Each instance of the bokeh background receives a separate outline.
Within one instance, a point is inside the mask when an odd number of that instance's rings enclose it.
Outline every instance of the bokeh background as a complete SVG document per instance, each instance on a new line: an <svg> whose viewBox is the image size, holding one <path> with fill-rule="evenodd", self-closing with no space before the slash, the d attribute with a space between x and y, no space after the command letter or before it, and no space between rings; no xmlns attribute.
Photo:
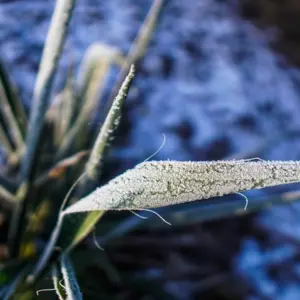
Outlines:
<svg viewBox="0 0 300 300"><path fill-rule="evenodd" d="M193 160L197 161L236 158L254 158L285 160L300 160L300 0L277 1L273 0L167 0L150 46L143 60L137 67L137 75L127 100L121 125L106 163L105 175L108 179L144 160L159 148L165 135L165 145L154 159ZM147 221L130 215L118 228L99 228L99 241L104 243L106 233L118 234L133 222L141 222L138 228L105 244L105 252L100 252L90 240L96 262L92 262L89 272L96 280L90 281L84 272L79 274L84 286L82 290L87 299L100 299L97 289L101 285L106 299L269 299L300 300L300 206L295 203L241 216L230 216L204 222L204 203L179 206L171 227L152 217ZM117 47L127 52L151 5L151 0L78 0L56 83L56 91L61 88L64 75L71 62L78 67L86 49L92 42L101 42ZM0 0L0 53L29 109L32 92L45 38L54 6L54 1L28 0ZM245 193L251 201L299 188L298 184ZM240 195L233 195L221 201L240 201L241 210L245 204ZM117 70L112 69L107 84L107 91L113 85ZM81 259L87 259L83 253Z"/></svg>

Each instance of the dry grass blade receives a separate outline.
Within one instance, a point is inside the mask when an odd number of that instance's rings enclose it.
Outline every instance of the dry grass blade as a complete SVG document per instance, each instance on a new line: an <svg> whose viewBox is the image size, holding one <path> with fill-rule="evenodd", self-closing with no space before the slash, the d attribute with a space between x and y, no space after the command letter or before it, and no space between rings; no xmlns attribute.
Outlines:
<svg viewBox="0 0 300 300"><path fill-rule="evenodd" d="M122 57L120 52L116 48L105 46L101 44L93 44L87 51L80 69L80 76L78 82L79 88L77 98L82 105L78 107L79 113L73 125L67 133L63 140L57 158L60 159L64 157L69 148L74 142L77 139L81 139L87 136L83 129L87 129L87 125L92 113L97 107L101 92L104 86L106 77L108 73L109 69L112 64L118 64L122 63Z"/></svg>
<svg viewBox="0 0 300 300"><path fill-rule="evenodd" d="M141 28L126 57L126 59L121 70L117 81L113 89L112 94L108 103L109 108L112 104L113 100L117 94L125 78L128 73L129 69L132 64L136 64L144 55L148 46L154 30L157 24L159 16L161 12L164 2L164 0L154 0L151 8Z"/></svg>
<svg viewBox="0 0 300 300"><path fill-rule="evenodd" d="M57 179L64 175L67 169L71 167L76 165L89 154L89 151L80 151L80 152L73 155L59 162L44 174L37 178L34 184L36 186L40 186L40 185L45 183L47 180L52 179Z"/></svg>
<svg viewBox="0 0 300 300"><path fill-rule="evenodd" d="M21 165L20 178L21 185L29 186L33 171L41 133L44 122L45 113L47 108L56 68L59 58L60 58L73 8L75 4L75 0L57 0L55 10L51 22L44 49L39 71L34 91L34 96L27 137L25 154ZM26 195L23 197L18 199L19 201L16 207L12 220L10 230L10 252L14 257L18 252L20 239L19 239L18 235L21 230L27 208L27 202Z"/></svg>
<svg viewBox="0 0 300 300"><path fill-rule="evenodd" d="M300 181L300 163L293 161L289 162L281 161L253 162L241 160L236 161L194 162L162 161L145 162L117 177L111 181L106 185L99 188L78 202L68 207L63 213L67 214L90 211L107 210L125 210L144 209L165 206L226 195L235 193L251 189L258 189L271 186L296 182Z"/></svg>
<svg viewBox="0 0 300 300"><path fill-rule="evenodd" d="M107 146L112 135L116 128L119 124L121 115L121 111L122 107L127 95L131 83L134 77L135 69L133 65L132 65L127 76L124 81L121 87L117 96L114 101L110 110L100 131L93 147L89 158L85 168L87 172L87 176L91 179L95 178L101 164L103 156L104 151Z"/></svg>

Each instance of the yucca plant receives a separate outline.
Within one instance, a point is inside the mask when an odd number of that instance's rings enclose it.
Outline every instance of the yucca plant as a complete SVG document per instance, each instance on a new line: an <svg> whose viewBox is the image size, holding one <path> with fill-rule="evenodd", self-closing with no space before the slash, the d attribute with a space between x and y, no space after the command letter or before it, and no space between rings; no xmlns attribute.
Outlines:
<svg viewBox="0 0 300 300"><path fill-rule="evenodd" d="M230 204L223 202L211 209L188 209L177 211L169 208L170 205L240 192L245 190L295 182L300 180L300 162L272 162L239 160L235 161L193 162L160 161L144 162L97 189L105 151L115 130L120 122L121 110L135 72L134 64L143 56L162 6L162 0L155 1L139 34L128 54L123 56L118 49L98 44L92 45L84 57L78 78L74 79L72 69L68 74L65 87L49 106L55 72L65 39L75 0L57 0L38 74L29 119L3 65L0 66L0 140L6 164L2 166L0 181L0 193L2 208L11 219L6 242L2 247L2 262L0 268L0 299L32 299L40 279L50 273L58 299L83 299L69 255L74 247L90 233L107 210L129 210L138 215L134 210L142 210L152 214L151 208L166 207L162 212L172 222L212 219L245 211L241 203ZM112 63L120 67L120 74L108 103L107 113L103 124L91 134L87 125L98 106L107 73ZM298 194L289 194L248 204L246 212L275 203L298 199ZM103 237L102 242L130 230L144 220L133 216L135 223L130 219L120 222L116 229ZM182 218L176 218L176 213L180 213ZM153 221L150 226L158 224Z"/></svg>

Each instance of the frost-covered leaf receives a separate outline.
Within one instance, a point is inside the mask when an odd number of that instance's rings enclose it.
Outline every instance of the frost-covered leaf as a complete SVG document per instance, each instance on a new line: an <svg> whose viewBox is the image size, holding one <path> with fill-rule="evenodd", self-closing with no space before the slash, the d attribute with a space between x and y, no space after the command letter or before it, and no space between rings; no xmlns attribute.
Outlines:
<svg viewBox="0 0 300 300"><path fill-rule="evenodd" d="M115 64L121 64L123 60L121 53L117 48L105 45L99 43L95 43L89 47L85 55L79 71L78 90L75 99L76 110L78 114L69 130L66 134L59 149L59 152L57 156L60 159L65 156L66 152L70 149L74 141L84 140L87 135L88 122L91 117L91 115L95 110L97 108L101 93L102 93L110 67Z"/></svg>
<svg viewBox="0 0 300 300"><path fill-rule="evenodd" d="M52 278L55 290L59 300L65 300L66 298L66 294L64 289L61 283L61 282L63 279L61 274L57 267L58 266L53 266L52 271Z"/></svg>
<svg viewBox="0 0 300 300"><path fill-rule="evenodd" d="M132 66L117 96L114 101L112 106L100 131L93 147L85 169L87 176L86 182L90 179L94 179L101 163L104 151L107 146L111 136L118 125L122 107L122 105L127 95L130 84L134 76L134 67ZM71 249L89 233L99 219L104 213L100 211L94 212L79 215L75 217L64 219L60 237L57 245L63 249Z"/></svg>
<svg viewBox="0 0 300 300"><path fill-rule="evenodd" d="M46 265L56 244L64 251L69 251L89 233L100 218L104 212L98 210L75 216L63 218L63 214L61 214L53 231L51 238L33 272L28 280L30 281L34 281ZM94 177L88 173L98 167L101 161L101 157L108 140L117 124L116 123L120 114L120 109L128 90L129 86L134 74L134 67L132 66L129 73L124 82L117 97L116 98L104 124L99 134L94 146L86 168L85 174L89 177Z"/></svg>
<svg viewBox="0 0 300 300"><path fill-rule="evenodd" d="M151 40L151 38L155 29L165 1L163 0L154 0L148 13L134 41L131 46L127 55L124 62L118 78L112 91L112 93L108 102L110 108L113 100L114 102L115 95L118 93L126 75L127 75L131 65L134 64L138 64L139 60L144 56L147 49Z"/></svg>
<svg viewBox="0 0 300 300"><path fill-rule="evenodd" d="M27 192L23 187L30 187L30 183L33 178L37 155L39 154L41 139L41 135L44 124L46 112L52 89L57 66L62 52L68 27L76 0L57 0L47 36L40 65L33 94L32 108L28 128L26 139L26 145L24 154L24 158L21 163L19 176L20 184L24 193L21 197L17 198L18 203L11 219L9 234L9 242L10 252L12 257L17 256L20 244L20 234L27 214L28 202L31 197L26 197Z"/></svg>
<svg viewBox="0 0 300 300"><path fill-rule="evenodd" d="M76 277L72 264L68 256L66 255L62 255L60 262L61 268L61 272L63 276L65 289L67 296L66 300L79 300L83 299L82 296Z"/></svg>
<svg viewBox="0 0 300 300"><path fill-rule="evenodd" d="M114 179L107 184L99 188L78 202L65 209L64 214L68 214L87 211L104 210L122 210L127 209L132 210L159 207L182 203L201 199L205 199L239 192L251 189L258 189L271 186L296 182L300 181L300 162L292 161L275 161L257 162L241 160L234 161L194 162L162 161L144 162Z"/></svg>
<svg viewBox="0 0 300 300"><path fill-rule="evenodd" d="M94 145L90 156L86 165L87 177L95 178L100 165L101 164L104 151L108 144L113 133L119 124L120 120L121 112L122 107L127 95L129 88L134 76L135 69L133 65L132 65L127 76L124 81L112 105L103 125L99 133Z"/></svg>

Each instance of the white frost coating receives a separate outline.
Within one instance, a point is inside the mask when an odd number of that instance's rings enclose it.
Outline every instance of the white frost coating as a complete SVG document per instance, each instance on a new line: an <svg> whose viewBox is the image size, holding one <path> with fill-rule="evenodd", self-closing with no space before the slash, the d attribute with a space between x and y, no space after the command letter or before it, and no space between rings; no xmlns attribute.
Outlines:
<svg viewBox="0 0 300 300"><path fill-rule="evenodd" d="M67 296L66 300L83 300L82 296L78 283L76 279L74 270L71 262L69 258L66 254L63 254L61 258L61 272L63 276Z"/></svg>
<svg viewBox="0 0 300 300"><path fill-rule="evenodd" d="M134 77L135 69L134 65L131 65L129 72L124 81L116 97L113 102L108 114L103 124L93 147L89 158L86 164L85 170L89 173L87 173L88 177L92 178L96 177L97 170L102 162L102 158L104 150L108 143L114 131L118 126L120 121L120 114L123 103L126 98L130 85Z"/></svg>
<svg viewBox="0 0 300 300"><path fill-rule="evenodd" d="M300 181L300 162L294 161L260 161L256 162L241 160L235 160L231 161L197 162L161 161L157 161L145 162L138 165L133 169L129 170L112 180L107 184L99 188L78 202L72 205L63 212L66 214L88 211L103 210L129 210L160 207L235 193L251 189L255 189Z"/></svg>

